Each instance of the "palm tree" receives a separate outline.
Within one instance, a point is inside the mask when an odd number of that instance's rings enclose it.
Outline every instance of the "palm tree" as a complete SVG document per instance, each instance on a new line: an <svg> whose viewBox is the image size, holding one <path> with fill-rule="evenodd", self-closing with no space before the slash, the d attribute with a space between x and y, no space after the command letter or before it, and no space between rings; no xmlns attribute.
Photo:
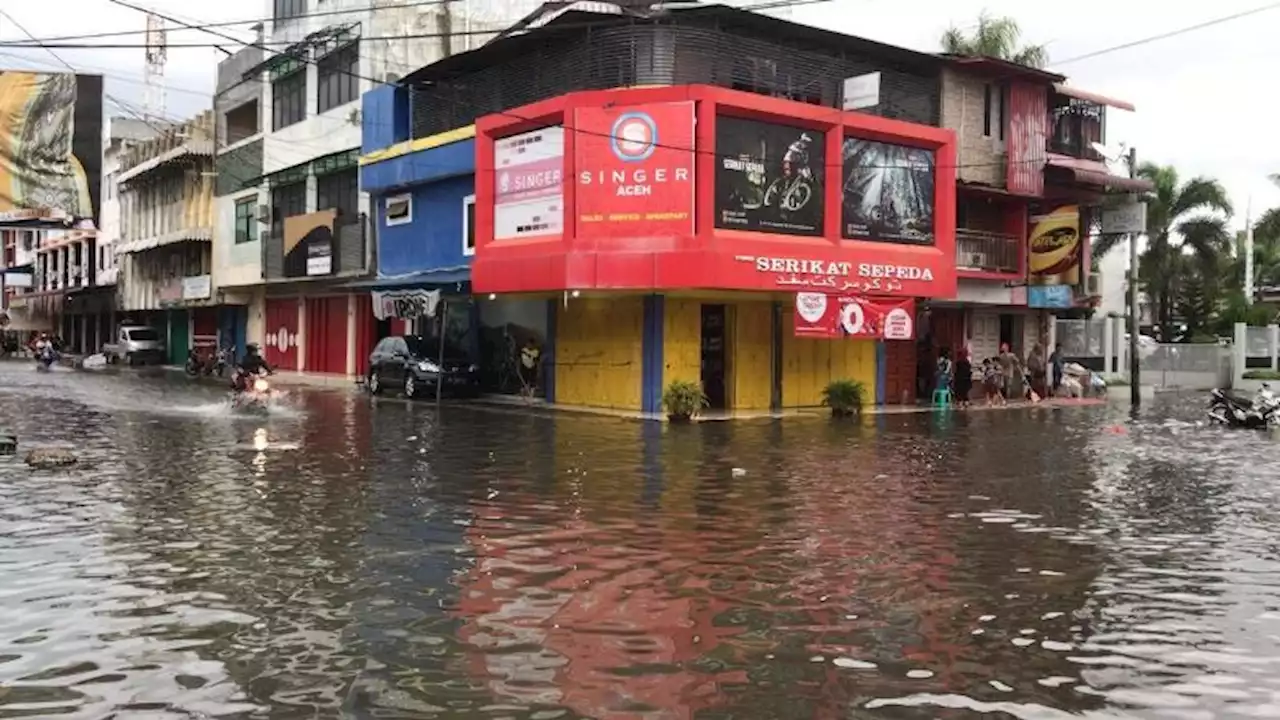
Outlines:
<svg viewBox="0 0 1280 720"><path fill-rule="evenodd" d="M1032 67L1041 68L1048 63L1048 54L1045 45L1031 45L1018 47L1021 36L1021 29L1016 21L1007 17L994 17L984 10L979 16L977 25L972 34L966 34L963 30L953 26L945 32L941 38L942 51L949 54L976 57L993 57Z"/></svg>
<svg viewBox="0 0 1280 720"><path fill-rule="evenodd" d="M1192 280L1186 276L1188 266L1181 257L1190 254L1198 261L1200 278L1219 277L1230 254L1231 240L1226 224L1232 210L1226 191L1218 181L1199 176L1182 184L1174 167L1143 163L1136 175L1152 182L1155 190L1147 194L1147 245L1139 264L1139 277L1152 304L1154 318L1163 341L1168 341L1172 332L1177 290L1182 280ZM1094 259L1101 258L1121 240L1121 236L1101 236L1093 247Z"/></svg>

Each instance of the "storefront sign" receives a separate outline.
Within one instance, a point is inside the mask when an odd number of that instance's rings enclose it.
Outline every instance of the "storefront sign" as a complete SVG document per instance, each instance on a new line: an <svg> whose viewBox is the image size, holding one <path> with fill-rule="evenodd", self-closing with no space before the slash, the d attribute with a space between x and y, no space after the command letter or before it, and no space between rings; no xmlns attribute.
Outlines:
<svg viewBox="0 0 1280 720"><path fill-rule="evenodd" d="M802 287L818 290L827 289L838 291L875 292L894 293L909 287L906 283L932 283L935 278L932 269L923 266L876 263L856 263L844 261L829 261L814 259L757 256L736 256L735 260L751 263L756 272L773 276L773 284L779 288Z"/></svg>
<svg viewBox="0 0 1280 720"><path fill-rule="evenodd" d="M716 152L718 160L715 179L715 224L717 228L747 230L794 235L821 236L823 231L824 205L822 189L825 183L825 136L822 132L791 126L722 115L716 117Z"/></svg>
<svg viewBox="0 0 1280 720"><path fill-rule="evenodd" d="M319 276L333 274L333 252L332 243L317 242L308 246L308 254L306 272L307 276Z"/></svg>
<svg viewBox="0 0 1280 720"><path fill-rule="evenodd" d="M1060 309L1073 307L1073 295L1071 285L1033 285L1027 287L1027 306L1034 308Z"/></svg>
<svg viewBox="0 0 1280 720"><path fill-rule="evenodd" d="M577 185L575 203L580 232L599 237L645 237L693 234L694 230L694 104L689 101L626 107L588 107L575 110L575 167Z"/></svg>
<svg viewBox="0 0 1280 720"><path fill-rule="evenodd" d="M379 320L395 318L406 319L416 319L422 317L434 317L441 295L438 290L429 291L420 289L411 290L383 291L372 293L372 304L375 317Z"/></svg>
<svg viewBox="0 0 1280 720"><path fill-rule="evenodd" d="M911 244L930 245L934 244L935 163L933 150L848 137L843 142L843 166L842 203L843 233L846 238Z"/></svg>
<svg viewBox="0 0 1280 720"><path fill-rule="evenodd" d="M1076 285L1080 283L1081 243L1079 228L1079 208L1075 205L1059 206L1048 214L1031 217L1032 227L1029 238L1028 269L1028 284L1033 285Z"/></svg>
<svg viewBox="0 0 1280 720"><path fill-rule="evenodd" d="M203 300L211 297L211 275L201 275L199 276L183 277L181 285L182 289L181 296L183 300Z"/></svg>
<svg viewBox="0 0 1280 720"><path fill-rule="evenodd" d="M554 235L563 233L564 128L553 126L497 140L494 144L494 240Z"/></svg>
<svg viewBox="0 0 1280 720"><path fill-rule="evenodd" d="M797 293L794 328L795 337L834 338L845 337L865 339L910 340L915 337L914 300L908 299L903 300L852 296L839 296L822 293Z"/></svg>
<svg viewBox="0 0 1280 720"><path fill-rule="evenodd" d="M283 264L283 276L288 277L303 277L326 274L331 271L331 266L323 272L315 272L321 267L313 264L312 259L326 254L331 255L337 216L336 209L327 209L303 215L287 217L284 221L282 242L284 255Z"/></svg>

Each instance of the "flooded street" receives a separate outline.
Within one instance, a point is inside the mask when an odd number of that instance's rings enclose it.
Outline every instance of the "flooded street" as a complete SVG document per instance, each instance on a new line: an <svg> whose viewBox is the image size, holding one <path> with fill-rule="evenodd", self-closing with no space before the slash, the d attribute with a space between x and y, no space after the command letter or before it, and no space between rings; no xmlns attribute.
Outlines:
<svg viewBox="0 0 1280 720"><path fill-rule="evenodd" d="M74 446L82 461L70 469L31 471L17 457L0 459L0 717L153 718L956 718L1280 717L1280 440L1199 426L1200 397L1155 402L1133 423L1120 408L1095 407L874 417L861 427L816 418L674 427L596 417L445 407L331 391L292 391L291 406L266 418L235 416L219 389L172 378L33 372L27 364L0 364L0 424L19 434L21 447Z"/></svg>

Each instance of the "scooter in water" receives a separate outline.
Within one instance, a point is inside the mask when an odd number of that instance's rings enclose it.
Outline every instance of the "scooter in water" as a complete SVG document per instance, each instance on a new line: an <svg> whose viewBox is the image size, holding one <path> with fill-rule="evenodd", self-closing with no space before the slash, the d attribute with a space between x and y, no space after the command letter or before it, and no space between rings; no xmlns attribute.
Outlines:
<svg viewBox="0 0 1280 720"><path fill-rule="evenodd" d="M1253 398L1246 398L1221 389L1216 389L1211 392L1207 413L1214 421L1228 426L1249 429L1267 429L1280 422L1280 398L1271 389L1269 383L1264 383Z"/></svg>
<svg viewBox="0 0 1280 720"><path fill-rule="evenodd" d="M51 347L46 347L39 350L36 359L36 367L37 371L46 372L50 371L52 366L57 360L57 352Z"/></svg>
<svg viewBox="0 0 1280 720"><path fill-rule="evenodd" d="M248 411L265 412L269 409L272 393L270 384L264 377L256 375L244 375L239 380L232 399L232 404L235 409Z"/></svg>

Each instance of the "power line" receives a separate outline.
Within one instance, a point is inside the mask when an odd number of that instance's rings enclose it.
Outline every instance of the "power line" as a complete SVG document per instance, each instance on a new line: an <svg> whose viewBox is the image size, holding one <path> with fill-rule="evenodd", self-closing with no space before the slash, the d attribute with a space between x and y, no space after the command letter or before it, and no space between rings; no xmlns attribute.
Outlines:
<svg viewBox="0 0 1280 720"><path fill-rule="evenodd" d="M1066 60L1050 63L1056 66L1093 58L1102 55L1147 44L1153 42L1174 37L1279 8L1280 2L1213 19L1189 26L1136 40L1069 58Z"/></svg>
<svg viewBox="0 0 1280 720"><path fill-rule="evenodd" d="M277 18L273 17L206 23L196 28L178 28L174 30L190 31L213 27L232 27L240 25L275 23L279 24L299 19L354 14L370 11L409 8L423 6L441 5L461 1L459 0L420 0L411 2L300 14ZM40 38L37 40L43 43L138 35L145 34L145 30L116 31ZM17 46L29 46L26 41L0 41L0 46L8 46L17 43Z"/></svg>

